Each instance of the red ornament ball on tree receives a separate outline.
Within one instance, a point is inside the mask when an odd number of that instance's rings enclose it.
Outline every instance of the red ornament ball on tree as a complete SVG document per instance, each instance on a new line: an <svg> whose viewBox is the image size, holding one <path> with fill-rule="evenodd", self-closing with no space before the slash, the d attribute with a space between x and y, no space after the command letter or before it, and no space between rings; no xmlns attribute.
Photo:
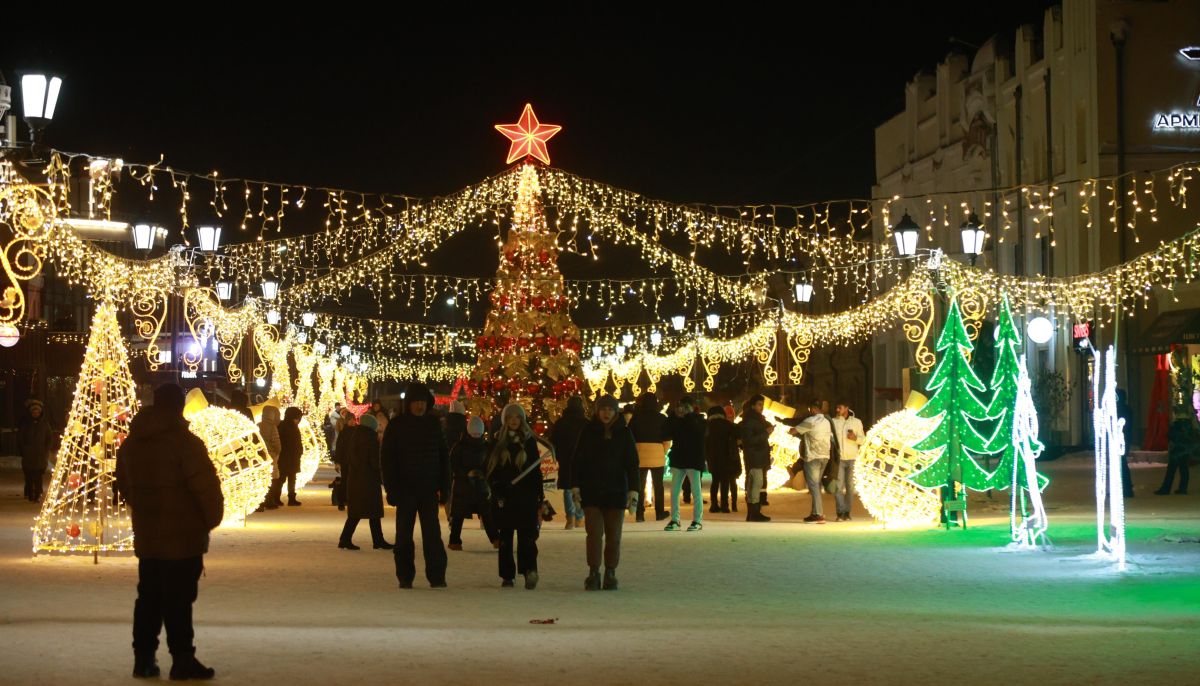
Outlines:
<svg viewBox="0 0 1200 686"><path fill-rule="evenodd" d="M77 524L73 523L67 527L66 532L70 538L78 538L81 534L81 527Z"/></svg>

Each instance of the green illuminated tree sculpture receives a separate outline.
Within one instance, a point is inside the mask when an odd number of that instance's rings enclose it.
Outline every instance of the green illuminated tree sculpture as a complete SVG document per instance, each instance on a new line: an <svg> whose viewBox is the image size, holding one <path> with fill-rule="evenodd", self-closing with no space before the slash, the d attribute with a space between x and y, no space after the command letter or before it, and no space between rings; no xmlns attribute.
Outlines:
<svg viewBox="0 0 1200 686"><path fill-rule="evenodd" d="M931 395L929 402L916 413L922 418L939 420L931 433L912 447L918 450L938 453L938 457L924 469L909 477L912 482L928 488L942 487L945 522L949 526L956 512L965 512L966 489L983 490L989 488L990 474L977 463L976 457L993 453L989 442L976 427L978 423L994 419L976 394L988 390L972 369L968 357L974 348L964 326L958 304L955 298L951 303L946 322L938 341L939 360L927 388Z"/></svg>
<svg viewBox="0 0 1200 686"><path fill-rule="evenodd" d="M1013 319L1007 297L1002 301L997 330L997 345L999 352L989 385L993 394L986 414L998 419L997 426L988 443L988 452L999 456L999 462L989 481L990 487L1001 490L1008 488L1014 484L1023 485L1027 483L1024 464L1014 447L1013 432L1018 395L1018 383L1022 366L1019 357L1021 337ZM1039 483L1043 488L1048 480L1039 475Z"/></svg>

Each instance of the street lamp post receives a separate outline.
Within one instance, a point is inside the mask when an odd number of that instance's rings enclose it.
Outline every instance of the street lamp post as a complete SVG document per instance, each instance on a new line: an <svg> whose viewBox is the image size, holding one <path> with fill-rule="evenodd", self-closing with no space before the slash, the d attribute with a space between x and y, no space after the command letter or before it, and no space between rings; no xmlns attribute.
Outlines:
<svg viewBox="0 0 1200 686"><path fill-rule="evenodd" d="M156 231L156 227L148 224L137 224L133 226L132 233L135 250L148 251L152 249Z"/></svg>
<svg viewBox="0 0 1200 686"><path fill-rule="evenodd" d="M969 255L972 266L974 266L978 257L983 253L986 233L976 213L972 212L960 228L964 254Z"/></svg>
<svg viewBox="0 0 1200 686"><path fill-rule="evenodd" d="M217 251L220 245L221 227L217 226L206 225L204 226L199 226L197 230L200 251L212 253Z"/></svg>
<svg viewBox="0 0 1200 686"><path fill-rule="evenodd" d="M795 293L797 303L810 303L813 295L813 285L809 279L802 279L795 284Z"/></svg>
<svg viewBox="0 0 1200 686"><path fill-rule="evenodd" d="M40 139L41 133L53 119L59 94L62 86L62 78L41 74L25 74L21 80L24 118L30 129L31 143L36 146Z"/></svg>
<svg viewBox="0 0 1200 686"><path fill-rule="evenodd" d="M917 245L919 234L919 227L912 219L906 211L901 219L892 229L898 251L901 256L910 257L916 254Z"/></svg>

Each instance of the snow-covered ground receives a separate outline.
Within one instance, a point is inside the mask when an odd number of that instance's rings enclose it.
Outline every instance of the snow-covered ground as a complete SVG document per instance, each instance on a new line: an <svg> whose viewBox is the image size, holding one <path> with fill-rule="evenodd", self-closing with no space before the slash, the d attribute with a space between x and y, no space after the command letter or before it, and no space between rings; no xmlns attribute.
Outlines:
<svg viewBox="0 0 1200 686"><path fill-rule="evenodd" d="M735 515L706 515L705 531L665 533L659 523L627 524L618 592L585 593L584 532L562 530L561 516L544 527L540 543L541 585L534 591L500 588L494 553L475 524L468 523L463 552L451 552L447 589L430 590L419 573L415 590L398 590L390 554L365 548L355 553L335 548L343 516L331 504L321 477L303 493L304 506L253 515L244 528L222 528L215 533L195 615L199 653L225 683L336 684L749 684L978 683L987 684L1200 683L1200 495L1154 497L1163 467L1135 466L1136 498L1128 502L1130 571L1119 575L1107 564L1084 557L1095 549L1095 519L1089 460L1061 460L1046 466L1053 481L1047 495L1054 553L1007 553L1007 495L973 496L971 528L965 531L885 531L875 528L859 506L851 524L801 525L809 497L792 492L771 495L771 524L747 524ZM129 643L136 568L133 558L30 557L33 506L19 499L19 474L0 474L0 684L128 683L132 659ZM164 645L159 657L165 671L171 662ZM370 541L364 524L355 542Z"/></svg>

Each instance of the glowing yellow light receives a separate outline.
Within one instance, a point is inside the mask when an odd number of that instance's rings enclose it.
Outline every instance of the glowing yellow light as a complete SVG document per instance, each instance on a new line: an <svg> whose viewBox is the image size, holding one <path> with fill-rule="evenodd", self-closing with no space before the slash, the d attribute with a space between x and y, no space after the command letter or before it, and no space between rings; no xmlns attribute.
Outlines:
<svg viewBox="0 0 1200 686"><path fill-rule="evenodd" d="M224 498L224 513L223 526L232 526L240 523L262 503L270 486L273 466L271 458L255 423L241 413L223 408L207 407L193 413L189 421L189 430L204 441L210 458L217 470Z"/></svg>
<svg viewBox="0 0 1200 686"><path fill-rule="evenodd" d="M905 408L884 417L867 432L858 454L855 473L855 486L861 501L874 518L889 528L895 528L936 524L940 516L941 500L938 490L919 487L907 479L910 475L921 470L935 459L936 455L914 450L910 445L926 437L936 423L937 419L921 419L915 411L925 404L925 396L913 391Z"/></svg>
<svg viewBox="0 0 1200 686"><path fill-rule="evenodd" d="M133 534L124 500L114 498L116 456L119 446L127 435L132 418L139 408L134 383L128 365L128 354L113 305L103 302L97 309L51 481L33 528L33 552L82 552L131 551L133 546Z"/></svg>

